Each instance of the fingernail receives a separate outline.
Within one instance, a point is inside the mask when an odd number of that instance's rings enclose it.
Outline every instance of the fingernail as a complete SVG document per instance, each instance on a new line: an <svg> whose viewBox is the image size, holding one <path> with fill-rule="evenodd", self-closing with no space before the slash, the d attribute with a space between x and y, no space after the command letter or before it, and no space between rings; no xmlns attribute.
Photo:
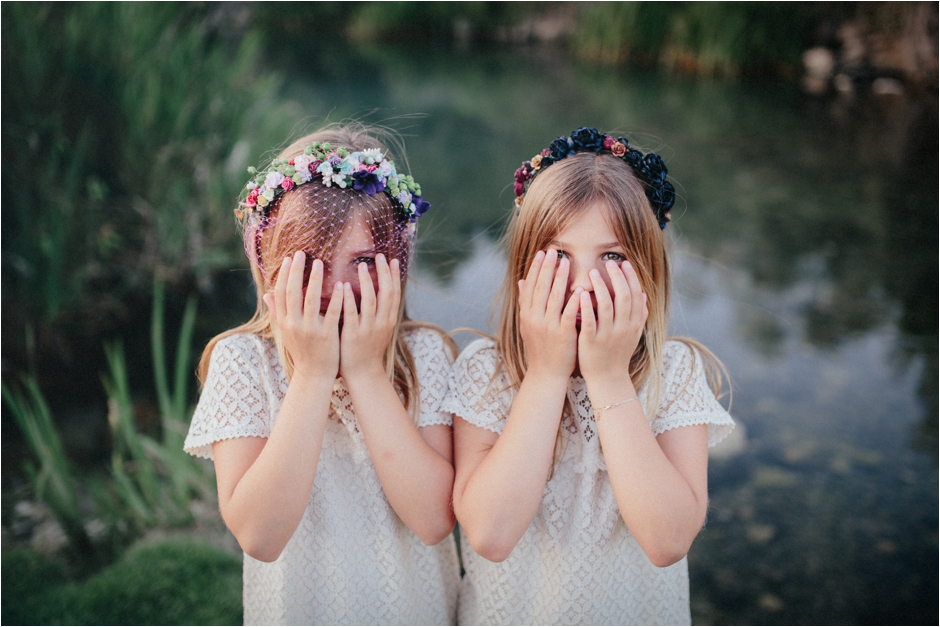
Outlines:
<svg viewBox="0 0 940 627"><path fill-rule="evenodd" d="M590 271L590 275L595 278L599 278L601 276L599 271L595 269L593 269Z"/></svg>
<svg viewBox="0 0 940 627"><path fill-rule="evenodd" d="M542 251L538 251L535 256L535 260L541 260L545 255L546 254Z"/></svg>

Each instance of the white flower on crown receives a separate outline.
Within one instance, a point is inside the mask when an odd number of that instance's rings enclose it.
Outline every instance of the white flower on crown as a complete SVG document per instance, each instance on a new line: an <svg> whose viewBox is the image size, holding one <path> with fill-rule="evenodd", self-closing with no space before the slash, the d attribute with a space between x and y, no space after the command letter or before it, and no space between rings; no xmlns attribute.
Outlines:
<svg viewBox="0 0 940 627"><path fill-rule="evenodd" d="M332 175L333 182L342 189L346 188L347 184L347 176L342 173L337 173Z"/></svg>
<svg viewBox="0 0 940 627"><path fill-rule="evenodd" d="M373 164L377 164L383 160L383 155L380 149L372 148L374 149L367 149L362 151L363 163L368 165Z"/></svg>
<svg viewBox="0 0 940 627"><path fill-rule="evenodd" d="M269 188L277 188L281 184L285 177L284 175L276 171L272 171L267 174L265 181L265 186Z"/></svg>
<svg viewBox="0 0 940 627"><path fill-rule="evenodd" d="M397 198L399 202L403 207L408 208L411 203L411 195L409 191L403 190L398 194Z"/></svg>
<svg viewBox="0 0 940 627"><path fill-rule="evenodd" d="M332 182L333 174L333 170L331 166L328 161L323 161L316 171L321 175L323 184L325 186L330 187Z"/></svg>
<svg viewBox="0 0 940 627"><path fill-rule="evenodd" d="M386 160L382 160L380 164L378 169L383 177L389 177L393 173L394 169L392 165Z"/></svg>

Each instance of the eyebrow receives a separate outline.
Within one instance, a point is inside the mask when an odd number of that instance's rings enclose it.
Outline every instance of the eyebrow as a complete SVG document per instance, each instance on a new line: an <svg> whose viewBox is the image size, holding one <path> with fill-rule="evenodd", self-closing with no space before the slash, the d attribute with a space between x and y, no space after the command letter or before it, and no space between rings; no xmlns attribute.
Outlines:
<svg viewBox="0 0 940 627"><path fill-rule="evenodd" d="M597 245L597 248L609 249L614 248L624 248L619 242L616 241L612 242L605 243ZM556 239L552 239L549 245L554 246L556 245L565 249L566 243Z"/></svg>

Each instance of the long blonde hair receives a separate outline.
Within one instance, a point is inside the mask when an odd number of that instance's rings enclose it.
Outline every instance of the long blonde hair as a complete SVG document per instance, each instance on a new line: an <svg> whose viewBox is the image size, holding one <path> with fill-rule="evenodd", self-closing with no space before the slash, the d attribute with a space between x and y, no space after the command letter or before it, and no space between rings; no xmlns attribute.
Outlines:
<svg viewBox="0 0 940 627"><path fill-rule="evenodd" d="M497 327L496 346L512 388L518 390L528 366L519 328L518 281L525 277L536 253L546 249L559 232L592 207L601 207L611 228L636 271L647 300L649 313L641 339L630 361L630 376L637 390L645 383L647 387L644 409L650 421L654 419L660 403L664 347L667 335L671 280L664 234L645 194L643 185L626 162L612 155L583 152L572 155L548 167L533 180L516 212L511 219L504 239L508 254L508 269L501 291L501 303ZM696 342L678 338L701 351L706 361L709 379L717 396L721 386L723 368L709 351Z"/></svg>
<svg viewBox="0 0 940 627"><path fill-rule="evenodd" d="M402 267L402 295L396 327L385 357L386 370L413 419L417 420L420 395L414 360L403 336L403 331L418 327L434 328L444 337L443 332L430 325L407 320L405 305L408 260L412 252L414 240L403 217L399 215L390 198L382 193L371 196L351 190L325 186L313 181L283 193L268 209L267 215L263 220L251 219L246 211L242 217L243 237L257 296L256 310L250 320L213 338L204 349L197 372L200 383L205 383L213 349L220 339L237 334L251 334L274 341L288 380L293 375L293 360L284 347L279 332L263 299L264 294L273 292L282 260L299 250L308 252L308 264L314 258L329 259L351 220L358 215L364 218L375 244L375 251L400 260ZM377 132L358 123L330 126L300 138L282 150L276 159L289 159L303 153L305 147L319 141L346 148L352 152L385 148L373 135ZM453 342L445 339L445 343L454 351Z"/></svg>

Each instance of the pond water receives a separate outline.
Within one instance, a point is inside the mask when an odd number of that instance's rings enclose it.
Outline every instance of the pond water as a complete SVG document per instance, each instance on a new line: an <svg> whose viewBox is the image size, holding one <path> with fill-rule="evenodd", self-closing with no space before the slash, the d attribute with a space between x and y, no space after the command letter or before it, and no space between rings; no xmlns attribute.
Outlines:
<svg viewBox="0 0 940 627"><path fill-rule="evenodd" d="M811 99L785 82L721 82L670 78L651 73L583 67L540 49L480 53L374 48L323 55L286 54L277 61L289 76L285 93L312 122L355 115L373 122L417 112L426 117L390 120L405 135L410 165L434 208L420 223L419 253L408 294L410 315L445 327L487 329L505 260L496 241L512 203L512 172L555 137L584 125L623 132L645 149L662 153L681 196L669 229L676 286L670 332L697 338L715 351L731 373L736 436L711 456L709 521L690 552L693 620L698 623L931 623L937 620L938 494L937 477L937 97L874 100L870 97ZM458 335L463 345L474 336Z"/></svg>

